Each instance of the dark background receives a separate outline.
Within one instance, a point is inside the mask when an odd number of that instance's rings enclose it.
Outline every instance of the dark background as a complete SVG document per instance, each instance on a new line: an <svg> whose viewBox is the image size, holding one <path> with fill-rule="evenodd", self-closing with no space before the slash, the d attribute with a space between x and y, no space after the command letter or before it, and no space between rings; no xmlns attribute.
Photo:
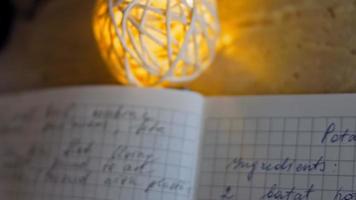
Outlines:
<svg viewBox="0 0 356 200"><path fill-rule="evenodd" d="M15 15L15 8L11 0L3 0L1 1L0 2L0 25L1 29L0 30L0 50L2 50L8 39L14 21Z"/></svg>
<svg viewBox="0 0 356 200"><path fill-rule="evenodd" d="M47 0L28 0L24 1L8 0L1 0L0 3L0 50L2 50L7 43L11 35L15 20L16 19L29 21L33 19L36 15L41 6L42 5L49 1Z"/></svg>

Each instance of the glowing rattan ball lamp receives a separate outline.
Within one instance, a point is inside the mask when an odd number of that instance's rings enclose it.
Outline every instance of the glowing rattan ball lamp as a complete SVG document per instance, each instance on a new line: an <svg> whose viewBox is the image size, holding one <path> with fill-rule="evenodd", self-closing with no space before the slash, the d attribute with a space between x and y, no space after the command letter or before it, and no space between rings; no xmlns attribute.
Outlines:
<svg viewBox="0 0 356 200"><path fill-rule="evenodd" d="M183 83L193 80L203 72L211 63L214 58L216 45L219 33L219 26L215 0L98 0L95 12L93 25L95 36L99 46L102 56L110 68L117 79L124 84L129 84L139 86L161 86L169 84Z"/></svg>

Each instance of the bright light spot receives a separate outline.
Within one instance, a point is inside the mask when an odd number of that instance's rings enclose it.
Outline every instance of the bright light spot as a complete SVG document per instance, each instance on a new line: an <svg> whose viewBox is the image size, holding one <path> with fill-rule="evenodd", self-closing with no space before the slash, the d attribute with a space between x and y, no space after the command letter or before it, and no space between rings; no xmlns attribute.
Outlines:
<svg viewBox="0 0 356 200"><path fill-rule="evenodd" d="M193 8L194 4L194 0L186 0L186 4L187 3L189 7Z"/></svg>

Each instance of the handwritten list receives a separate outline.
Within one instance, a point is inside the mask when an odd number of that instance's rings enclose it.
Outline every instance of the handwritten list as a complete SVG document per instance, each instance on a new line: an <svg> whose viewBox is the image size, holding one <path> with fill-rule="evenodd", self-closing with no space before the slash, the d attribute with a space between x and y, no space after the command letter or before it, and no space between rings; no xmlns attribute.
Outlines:
<svg viewBox="0 0 356 200"><path fill-rule="evenodd" d="M197 163L200 133L200 118L198 114L169 109L136 105L114 104L113 105L76 102L30 106L20 109L3 107L7 112L0 115L0 193L10 200L32 199L37 200L111 200L185 200L193 198L196 168Z"/></svg>
<svg viewBox="0 0 356 200"><path fill-rule="evenodd" d="M199 192L199 200L230 200L234 199L255 200L305 200L309 199L336 200L356 199L355 169L356 159L355 147L356 139L356 117L296 117L261 117L209 118L206 125L204 148L202 157Z"/></svg>
<svg viewBox="0 0 356 200"><path fill-rule="evenodd" d="M0 99L0 198L8 200L197 200L356 200L356 115L356 95L333 95L254 97L213 97L204 99L198 95L187 92L106 87L69 89L36 93L15 98Z"/></svg>

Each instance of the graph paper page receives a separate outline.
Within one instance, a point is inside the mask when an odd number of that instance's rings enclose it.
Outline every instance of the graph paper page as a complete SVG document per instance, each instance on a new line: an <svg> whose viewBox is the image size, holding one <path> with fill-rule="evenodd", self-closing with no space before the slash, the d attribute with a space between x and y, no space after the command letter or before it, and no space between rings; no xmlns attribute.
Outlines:
<svg viewBox="0 0 356 200"><path fill-rule="evenodd" d="M204 139L200 168L198 199L203 200L303 200L337 200L356 199L356 166L356 144L356 95L333 95L319 96L287 96L265 97L215 98L208 98L207 103Z"/></svg>
<svg viewBox="0 0 356 200"><path fill-rule="evenodd" d="M1 199L12 200L191 200L193 196L199 147L203 99L193 93L156 90L122 89L115 87L90 88L57 90L33 93L29 95L19 95L2 99L0 103L0 191Z"/></svg>

